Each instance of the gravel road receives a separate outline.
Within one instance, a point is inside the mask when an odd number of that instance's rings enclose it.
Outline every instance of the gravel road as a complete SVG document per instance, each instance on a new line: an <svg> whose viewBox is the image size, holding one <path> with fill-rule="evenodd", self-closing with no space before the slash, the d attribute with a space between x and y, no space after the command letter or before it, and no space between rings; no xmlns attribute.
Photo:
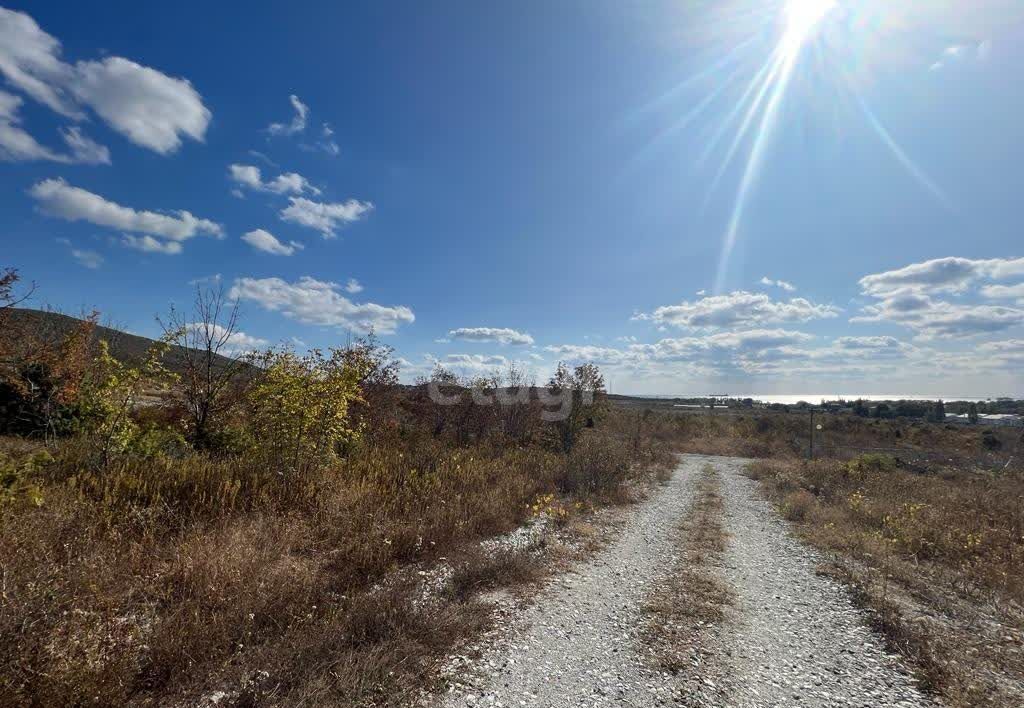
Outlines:
<svg viewBox="0 0 1024 708"><path fill-rule="evenodd" d="M514 617L500 639L487 642L480 659L453 662L453 689L440 699L442 706L541 706L546 707L694 705L767 706L891 706L931 705L867 626L842 586L814 572L821 559L791 536L771 506L757 495L756 483L741 474L743 459L684 455L671 481L630 512L616 539L587 562L549 584L526 610ZM730 533L720 573L736 595L727 619L706 636L716 666L703 668L708 677L687 681L656 670L641 640L642 604L679 557L674 531L691 504L698 473L709 462L718 469L725 505L724 527Z"/></svg>
<svg viewBox="0 0 1024 708"><path fill-rule="evenodd" d="M457 678L461 686L445 698L444 706L486 705L563 707L600 706L649 706L670 703L673 678L653 670L638 648L642 603L653 584L672 566L676 553L672 540L677 523L689 507L701 461L683 460L670 481L630 512L616 539L587 562L552 582L513 623L510 642L497 642L472 669Z"/></svg>
<svg viewBox="0 0 1024 708"><path fill-rule="evenodd" d="M717 630L715 653L723 658L719 688L712 700L703 703L749 706L774 706L782 704L828 706L910 706L933 705L917 688L897 657L886 651L880 639L867 626L864 613L852 604L848 591L841 584L815 573L823 558L796 540L770 503L759 496L756 482L741 474L746 460L731 458L705 458L718 468L725 505L723 525L730 535L723 560L722 579L736 592L732 617Z"/></svg>

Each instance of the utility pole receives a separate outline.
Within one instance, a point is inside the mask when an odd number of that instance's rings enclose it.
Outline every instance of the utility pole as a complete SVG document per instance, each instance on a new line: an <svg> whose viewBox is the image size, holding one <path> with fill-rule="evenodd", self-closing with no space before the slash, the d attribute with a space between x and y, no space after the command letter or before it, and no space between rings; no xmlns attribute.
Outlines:
<svg viewBox="0 0 1024 708"><path fill-rule="evenodd" d="M810 410L810 440L808 454L808 458L809 460L813 459L814 439L814 433L815 429L814 424L814 410L812 407Z"/></svg>

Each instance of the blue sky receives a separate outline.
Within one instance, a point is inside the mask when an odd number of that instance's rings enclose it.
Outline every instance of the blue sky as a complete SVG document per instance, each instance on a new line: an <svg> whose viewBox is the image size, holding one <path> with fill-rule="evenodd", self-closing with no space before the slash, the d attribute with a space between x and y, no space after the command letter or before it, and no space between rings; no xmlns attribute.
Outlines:
<svg viewBox="0 0 1024 708"><path fill-rule="evenodd" d="M521 360L543 379L557 360L599 362L616 392L893 393L944 395L1024 395L1024 267L1019 199L1024 159L1024 11L1010 1L893 3L814 0L704 2L336 3L250 3L244 13L220 3L0 3L0 260L40 285L34 303L73 312L96 307L111 321L140 334L157 334L154 315L187 303L195 280L216 276L243 301L243 345L299 340L306 347L344 343L349 331L374 327L405 361L408 379L440 362L470 375Z"/></svg>

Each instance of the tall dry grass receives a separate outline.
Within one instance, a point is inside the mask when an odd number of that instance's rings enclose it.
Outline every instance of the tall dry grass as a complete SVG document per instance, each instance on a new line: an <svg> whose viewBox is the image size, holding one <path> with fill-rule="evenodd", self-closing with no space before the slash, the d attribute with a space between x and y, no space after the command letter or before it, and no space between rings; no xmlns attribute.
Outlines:
<svg viewBox="0 0 1024 708"><path fill-rule="evenodd" d="M831 554L830 572L852 587L857 598L869 609L878 630L915 665L925 686L942 695L947 703L959 706L987 705L1016 706L1024 699L1024 540L1024 481L1018 473L1001 474L949 468L924 473L889 456L875 454L844 461L761 460L749 466L750 474L762 481L784 516L793 521L806 540Z"/></svg>
<svg viewBox="0 0 1024 708"><path fill-rule="evenodd" d="M226 690L229 702L361 705L391 701L424 684L442 651L479 628L486 615L470 600L474 588L510 582L528 572L514 563L473 565L472 555L461 567L454 590L435 602L423 603L417 590L396 580L402 568L461 555L477 540L510 531L530 518L537 499L553 494L599 503L625 500L624 485L672 461L668 448L658 446L653 423L637 438L613 411L567 455L536 441L517 442L492 434L461 445L413 425L369 438L332 466L278 472L251 455L219 456L185 450L173 456L125 456L95 467L88 441L69 439L53 449L53 461L30 474L41 493L41 505L24 496L0 507L0 705L100 705L189 701ZM29 456L33 446L19 439L3 446L8 458Z"/></svg>

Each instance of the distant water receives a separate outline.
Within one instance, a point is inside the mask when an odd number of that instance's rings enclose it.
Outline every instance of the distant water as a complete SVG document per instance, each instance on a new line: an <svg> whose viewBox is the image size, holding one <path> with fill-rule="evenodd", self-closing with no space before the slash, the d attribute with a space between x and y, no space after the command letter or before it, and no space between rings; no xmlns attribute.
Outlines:
<svg viewBox="0 0 1024 708"><path fill-rule="evenodd" d="M768 403L776 403L788 405L794 405L802 401L810 403L818 403L822 401L830 401L841 400L854 401L858 399L866 401L893 401L898 400L935 401L940 400L949 401L983 402L996 399L992 398L974 398L958 396L942 396L911 394L811 394L795 395L762 394L758 395L746 395L728 396L732 399L750 398Z"/></svg>
<svg viewBox="0 0 1024 708"><path fill-rule="evenodd" d="M816 405L822 401L833 401L841 399L849 401L860 399L866 401L891 401L900 400L933 401L941 400L948 401L982 402L995 400L995 398L976 398L960 396L944 396L909 394L816 394L752 394L718 395L713 397L741 400L747 398L768 403L776 403L786 405L794 405L802 401ZM652 398L667 399L676 398L699 398L710 397L705 394L687 394L678 396L666 395L649 396Z"/></svg>

